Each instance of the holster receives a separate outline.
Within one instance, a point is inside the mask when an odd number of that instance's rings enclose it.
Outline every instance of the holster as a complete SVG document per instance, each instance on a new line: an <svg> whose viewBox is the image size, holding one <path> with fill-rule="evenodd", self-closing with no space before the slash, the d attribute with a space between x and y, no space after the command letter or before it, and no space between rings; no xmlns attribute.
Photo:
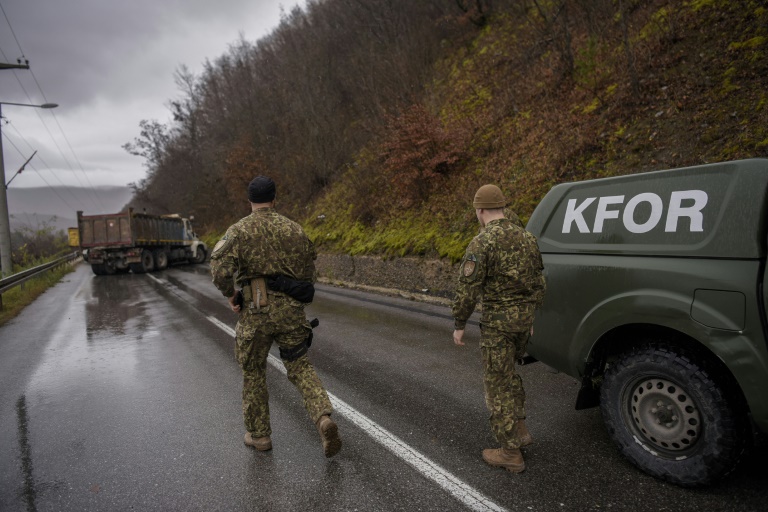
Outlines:
<svg viewBox="0 0 768 512"><path fill-rule="evenodd" d="M246 303L250 303L249 307L252 308L259 309L268 305L267 289L265 279L263 278L253 278L248 281L244 282L242 291Z"/></svg>
<svg viewBox="0 0 768 512"><path fill-rule="evenodd" d="M268 305L267 290L265 279L260 277L261 278L254 278L250 280L250 284L252 295L252 299L254 304L258 307L263 307Z"/></svg>
<svg viewBox="0 0 768 512"><path fill-rule="evenodd" d="M283 361L291 362L296 360L306 354L312 343L313 337L313 333L311 329L306 339L299 345L289 348L284 348L280 347L279 350L280 356ZM313 329L319 325L319 320L315 317L310 323L310 327Z"/></svg>

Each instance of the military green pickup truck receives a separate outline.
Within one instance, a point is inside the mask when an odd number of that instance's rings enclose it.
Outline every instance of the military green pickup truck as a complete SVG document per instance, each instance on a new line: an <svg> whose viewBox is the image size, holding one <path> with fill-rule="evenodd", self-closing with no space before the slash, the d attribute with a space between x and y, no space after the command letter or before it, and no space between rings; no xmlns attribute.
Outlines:
<svg viewBox="0 0 768 512"><path fill-rule="evenodd" d="M531 356L583 382L575 404L577 409L599 405L608 431L626 458L651 475L684 486L706 485L732 471L758 431L768 433L768 323L766 319L766 262L768 238L768 159L753 159L556 185L534 211L526 228L538 238L548 287L545 304L538 313L528 351Z"/></svg>

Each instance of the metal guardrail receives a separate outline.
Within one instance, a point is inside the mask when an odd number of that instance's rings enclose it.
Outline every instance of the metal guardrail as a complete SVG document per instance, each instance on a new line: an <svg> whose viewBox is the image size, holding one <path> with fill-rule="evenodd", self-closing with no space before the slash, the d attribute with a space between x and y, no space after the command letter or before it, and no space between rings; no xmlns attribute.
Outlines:
<svg viewBox="0 0 768 512"><path fill-rule="evenodd" d="M11 289L22 284L31 279L47 271L65 264L71 263L81 258L80 252L74 252L70 254L39 266L28 269L0 280L0 310L3 310L2 298L2 294Z"/></svg>

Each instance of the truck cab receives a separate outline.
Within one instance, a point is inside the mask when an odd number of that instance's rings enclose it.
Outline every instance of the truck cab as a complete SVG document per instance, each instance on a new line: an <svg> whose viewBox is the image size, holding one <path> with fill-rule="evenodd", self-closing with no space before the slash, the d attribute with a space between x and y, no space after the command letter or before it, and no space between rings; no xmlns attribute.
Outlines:
<svg viewBox="0 0 768 512"><path fill-rule="evenodd" d="M538 312L528 352L533 357L582 381L576 408L600 406L608 431L622 453L643 470L659 478L685 486L706 485L732 471L750 443L754 429L768 433L768 324L766 320L766 248L768 244L768 159L752 159L556 185L535 210L526 228L537 237L545 268L547 294L543 308Z"/></svg>
<svg viewBox="0 0 768 512"><path fill-rule="evenodd" d="M192 227L191 221L194 220L192 216L190 219L183 219L184 227L184 240L196 240L197 236L194 231Z"/></svg>

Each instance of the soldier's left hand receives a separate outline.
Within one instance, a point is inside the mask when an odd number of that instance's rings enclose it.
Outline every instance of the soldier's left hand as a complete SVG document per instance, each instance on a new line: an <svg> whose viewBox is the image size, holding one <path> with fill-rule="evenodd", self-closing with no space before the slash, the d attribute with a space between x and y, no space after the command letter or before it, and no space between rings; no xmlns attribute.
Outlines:
<svg viewBox="0 0 768 512"><path fill-rule="evenodd" d="M235 303L236 298L237 296L237 292L236 294L229 298L228 299L229 304L233 312L239 313L241 309L241 306Z"/></svg>
<svg viewBox="0 0 768 512"><path fill-rule="evenodd" d="M463 329L461 330L454 330L453 335L453 339L454 343L458 346L464 346L465 344L462 340L464 334L464 330Z"/></svg>

